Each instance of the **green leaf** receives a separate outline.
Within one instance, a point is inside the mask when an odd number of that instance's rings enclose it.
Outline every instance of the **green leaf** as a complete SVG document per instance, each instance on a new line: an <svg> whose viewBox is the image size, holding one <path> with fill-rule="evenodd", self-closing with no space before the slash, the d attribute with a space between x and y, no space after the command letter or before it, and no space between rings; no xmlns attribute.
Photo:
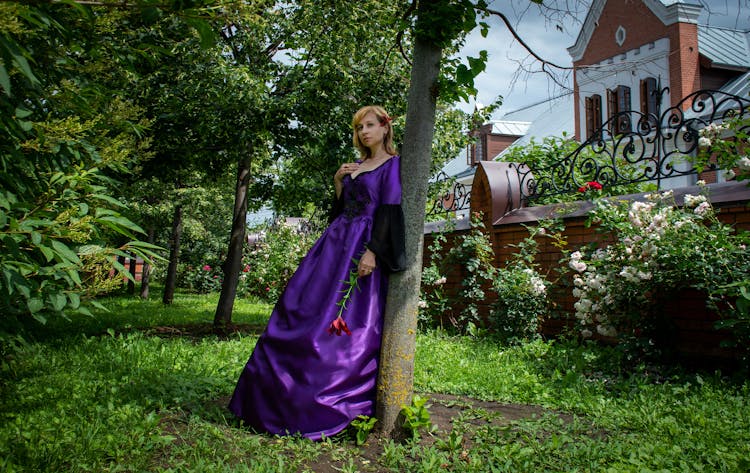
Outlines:
<svg viewBox="0 0 750 473"><path fill-rule="evenodd" d="M146 24L151 24L157 22L161 15L161 10L156 7L146 7L141 9L141 16L143 20Z"/></svg>
<svg viewBox="0 0 750 473"><path fill-rule="evenodd" d="M0 86L4 89L6 96L11 97L11 85L8 73L2 61L0 61Z"/></svg>
<svg viewBox="0 0 750 473"><path fill-rule="evenodd" d="M25 299L31 298L31 289L26 279L17 278L14 282L13 286L18 290L18 292L22 294Z"/></svg>
<svg viewBox="0 0 750 473"><path fill-rule="evenodd" d="M72 262L77 264L81 263L78 257L68 246L61 242L57 240L52 240L51 243L53 249L56 253L67 261Z"/></svg>
<svg viewBox="0 0 750 473"><path fill-rule="evenodd" d="M54 257L54 253L50 247L42 245L39 245L38 248L41 251L45 258L46 262L51 262Z"/></svg>
<svg viewBox="0 0 750 473"><path fill-rule="evenodd" d="M195 18L189 18L185 21L197 31L200 38L201 47L208 48L215 44L217 38L217 34L208 22L204 20Z"/></svg>
<svg viewBox="0 0 750 473"><path fill-rule="evenodd" d="M59 312L65 307L67 303L67 299L64 294L60 293L52 294L49 297L50 302L54 310Z"/></svg>
<svg viewBox="0 0 750 473"><path fill-rule="evenodd" d="M140 233L145 234L145 231L138 225L129 219L125 217L121 216L115 216L105 216L99 219L100 220L111 222L120 226L126 229L134 231Z"/></svg>
<svg viewBox="0 0 750 473"><path fill-rule="evenodd" d="M38 312L42 310L44 308L44 304L42 300L38 298L32 298L28 300L27 301L27 307L29 311L33 314Z"/></svg>
<svg viewBox="0 0 750 473"><path fill-rule="evenodd" d="M88 244L90 245L83 245L78 248L78 254L82 256L93 255L101 253L104 248L99 245Z"/></svg>
<svg viewBox="0 0 750 473"><path fill-rule="evenodd" d="M11 55L13 56L13 61L18 67L27 79L33 84L37 84L40 82L33 73L26 58L22 55L15 51L11 51Z"/></svg>
<svg viewBox="0 0 750 473"><path fill-rule="evenodd" d="M115 259L112 264L119 274L125 277L133 282L135 282L135 280L133 276L125 266Z"/></svg>
<svg viewBox="0 0 750 473"><path fill-rule="evenodd" d="M0 192L0 207L10 210L11 206L11 203L9 198L2 192ZM12 194L8 194L11 195L12 197Z"/></svg>
<svg viewBox="0 0 750 473"><path fill-rule="evenodd" d="M76 311L79 313L89 316L94 316L86 306L81 306L76 309Z"/></svg>
<svg viewBox="0 0 750 473"><path fill-rule="evenodd" d="M42 236L39 232L35 231L31 231L31 241L34 245L38 246L40 245L42 240Z"/></svg>
<svg viewBox="0 0 750 473"><path fill-rule="evenodd" d="M10 236L5 235L2 239L3 244L5 245L5 253L15 257L20 257L20 254L18 244L15 239Z"/></svg>
<svg viewBox="0 0 750 473"><path fill-rule="evenodd" d="M75 270L68 270L67 273L70 278L73 282L79 286L83 284L80 278L79 272Z"/></svg>
<svg viewBox="0 0 750 473"><path fill-rule="evenodd" d="M88 303L93 306L101 310L109 312L109 311L105 306L98 302L94 300L92 300Z"/></svg>
<svg viewBox="0 0 750 473"><path fill-rule="evenodd" d="M25 118L29 116L33 113L32 111L25 108L19 107L15 109L15 114L16 118Z"/></svg>
<svg viewBox="0 0 750 473"><path fill-rule="evenodd" d="M67 296L70 302L71 309L75 310L79 310L81 299L80 301L80 297L79 293L71 292L67 294Z"/></svg>

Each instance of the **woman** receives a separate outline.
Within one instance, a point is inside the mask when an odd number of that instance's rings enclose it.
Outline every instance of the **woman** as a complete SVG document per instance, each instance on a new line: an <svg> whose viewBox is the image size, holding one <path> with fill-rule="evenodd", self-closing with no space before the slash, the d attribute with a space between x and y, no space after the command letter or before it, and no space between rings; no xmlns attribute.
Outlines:
<svg viewBox="0 0 750 473"><path fill-rule="evenodd" d="M358 110L353 119L353 143L360 152L360 160L342 164L333 177L336 195L332 222L302 261L273 310L271 317L240 377L229 407L232 412L256 430L281 435L300 435L315 440L342 432L358 415L373 416L383 314L387 289L387 273L404 269L404 225L401 204L400 159L393 148L391 119L382 107L369 106ZM356 269L357 283L343 309L340 303L348 288L349 273Z"/></svg>

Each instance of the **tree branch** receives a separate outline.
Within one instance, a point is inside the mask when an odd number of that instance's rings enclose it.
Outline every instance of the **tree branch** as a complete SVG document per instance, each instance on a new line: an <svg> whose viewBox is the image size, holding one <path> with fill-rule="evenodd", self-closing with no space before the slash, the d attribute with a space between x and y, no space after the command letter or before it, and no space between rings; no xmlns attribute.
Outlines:
<svg viewBox="0 0 750 473"><path fill-rule="evenodd" d="M490 9L484 9L488 13L497 16L501 18L512 35L530 55L542 64L542 70L548 74L547 65L561 70L572 70L572 67L561 66L550 61L544 59L532 50L530 46L523 40L515 30L506 16L502 13L498 11Z"/></svg>

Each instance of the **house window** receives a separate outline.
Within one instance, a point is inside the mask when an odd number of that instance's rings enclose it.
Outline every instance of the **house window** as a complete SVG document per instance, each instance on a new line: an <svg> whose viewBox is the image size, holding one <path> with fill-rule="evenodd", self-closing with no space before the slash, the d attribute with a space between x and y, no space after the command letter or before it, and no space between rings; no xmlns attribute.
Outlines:
<svg viewBox="0 0 750 473"><path fill-rule="evenodd" d="M610 133L614 135L631 132L631 121L629 112L631 111L631 92L629 87L625 86L619 86L614 89L607 90L608 102L608 113Z"/></svg>
<svg viewBox="0 0 750 473"><path fill-rule="evenodd" d="M602 109L601 102L602 104L601 96L597 94L585 98L586 131L586 137L595 139L600 137L600 129L602 125Z"/></svg>
<svg viewBox="0 0 750 473"><path fill-rule="evenodd" d="M657 98L658 100L657 82L655 78L650 77L640 81L640 92L641 112L644 114L657 114Z"/></svg>

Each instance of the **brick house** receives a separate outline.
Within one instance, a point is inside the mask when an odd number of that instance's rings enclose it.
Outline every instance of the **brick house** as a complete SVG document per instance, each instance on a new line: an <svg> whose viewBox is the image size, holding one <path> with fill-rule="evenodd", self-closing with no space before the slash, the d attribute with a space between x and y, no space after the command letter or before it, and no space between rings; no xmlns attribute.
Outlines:
<svg viewBox="0 0 750 473"><path fill-rule="evenodd" d="M532 138L538 142L548 136L568 135L582 142L611 117L619 112L630 110L651 113L659 107L662 111L674 105L684 97L701 89L720 90L746 98L750 89L750 31L703 25L703 6L675 0L593 0L574 45L568 48L574 67L572 92L507 113L499 120L485 124L472 132L478 141L467 150L467 167L451 173L463 184L470 186L478 162L489 160L501 160L504 149L527 144ZM527 132L520 136L511 136L496 132L507 123L526 123ZM614 134L625 131L631 123L619 121L605 131ZM691 185L695 177L672 182L668 187ZM703 175L702 179L712 182L721 181L721 176ZM668 92L661 96L653 93L668 87Z"/></svg>
<svg viewBox="0 0 750 473"><path fill-rule="evenodd" d="M580 141L585 139L608 118L620 111L633 110L649 113L656 111L658 95L653 93L667 86L670 91L662 98L661 109L675 106L679 100L700 89L721 89L739 79L747 84L750 67L750 49L748 45L748 32L698 24L702 6L680 2L661 0L618 1L594 0L574 45L568 48L574 67L575 136ZM614 128L627 126L627 123L613 123Z"/></svg>

